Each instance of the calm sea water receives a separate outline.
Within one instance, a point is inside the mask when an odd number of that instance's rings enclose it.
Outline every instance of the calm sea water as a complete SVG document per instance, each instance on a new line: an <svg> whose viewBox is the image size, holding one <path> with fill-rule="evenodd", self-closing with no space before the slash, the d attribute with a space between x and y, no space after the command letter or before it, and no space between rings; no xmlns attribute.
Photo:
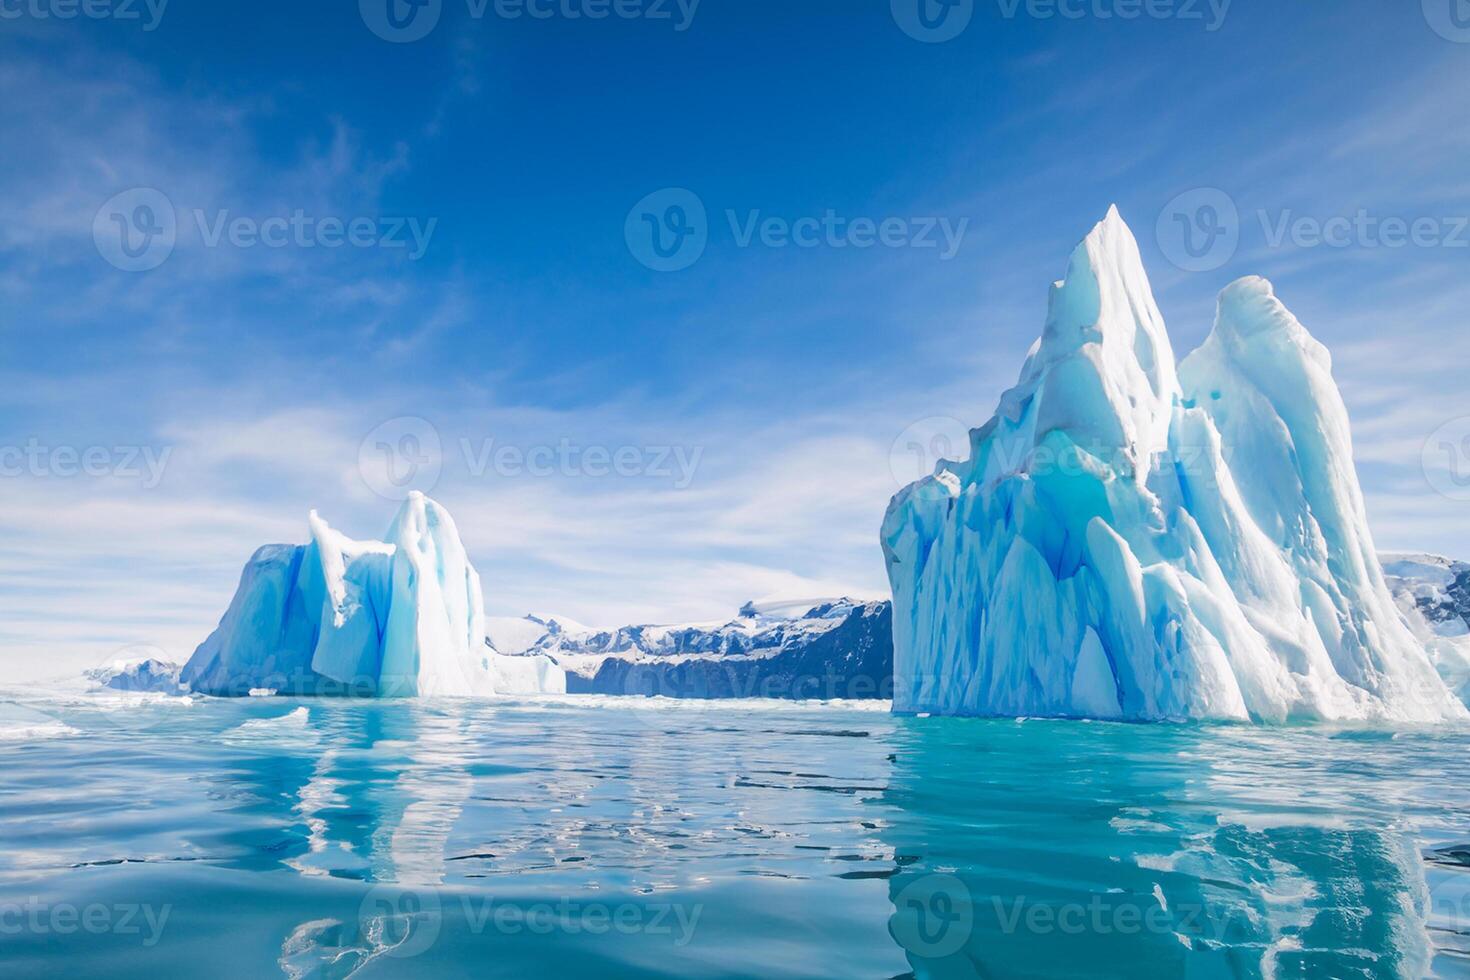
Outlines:
<svg viewBox="0 0 1470 980"><path fill-rule="evenodd" d="M521 702L328 702L59 696L11 692L0 708L0 976L212 977L714 976L721 977L1310 977L1467 976L1470 921L1470 842L1470 736L1463 732L1367 732L894 718L874 706L632 701L594 698Z"/></svg>

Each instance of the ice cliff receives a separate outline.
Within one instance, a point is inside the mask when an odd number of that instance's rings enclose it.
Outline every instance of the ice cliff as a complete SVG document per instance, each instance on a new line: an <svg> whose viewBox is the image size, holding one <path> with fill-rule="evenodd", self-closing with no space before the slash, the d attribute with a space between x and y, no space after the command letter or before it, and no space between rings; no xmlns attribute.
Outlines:
<svg viewBox="0 0 1470 980"><path fill-rule="evenodd" d="M1269 282L1251 276L1222 292L1213 331L1199 349L1177 364L1132 233L1114 208L1074 251L1064 281L1053 285L1045 328L992 420L972 432L969 460L949 462L894 497L883 523L882 542L894 596L895 711L1148 720L1229 719L1280 722L1299 719L1427 721L1466 715L1397 611L1375 556L1353 460L1347 413L1331 376L1329 354L1276 298Z"/></svg>
<svg viewBox="0 0 1470 980"><path fill-rule="evenodd" d="M405 501L382 541L355 541L330 528L314 511L309 518L311 542L304 545L265 545L247 563L235 595L218 628L198 648L182 672L182 685L202 693L239 697L261 689L294 694L388 696L564 692L566 675L543 658L502 657L487 644L480 579L467 556L452 518L442 506L417 492Z"/></svg>

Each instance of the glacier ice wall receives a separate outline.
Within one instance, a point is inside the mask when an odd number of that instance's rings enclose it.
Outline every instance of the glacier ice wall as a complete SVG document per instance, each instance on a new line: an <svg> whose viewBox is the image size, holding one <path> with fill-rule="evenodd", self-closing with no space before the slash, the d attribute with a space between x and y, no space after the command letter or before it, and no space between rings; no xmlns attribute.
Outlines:
<svg viewBox="0 0 1470 980"><path fill-rule="evenodd" d="M1330 358L1260 278L1242 279L1223 291L1213 333L1178 366L1134 238L1114 208L1073 252L1064 281L1053 285L1045 328L992 420L972 432L969 460L940 462L935 473L896 494L883 521L882 542L894 597L895 711L1146 720L1434 720L1465 715L1398 614L1377 564L1353 461L1346 409L1330 374Z"/></svg>
<svg viewBox="0 0 1470 980"><path fill-rule="evenodd" d="M259 549L245 567L235 595L218 628L197 649L182 673L183 685L203 693L240 697L258 688L293 694L339 694L383 697L565 692L565 675L545 658L502 657L486 644L481 581L466 554L453 519L442 506L416 491L404 502L383 541L355 541L330 528L314 511L309 518L311 541L305 545L268 545Z"/></svg>

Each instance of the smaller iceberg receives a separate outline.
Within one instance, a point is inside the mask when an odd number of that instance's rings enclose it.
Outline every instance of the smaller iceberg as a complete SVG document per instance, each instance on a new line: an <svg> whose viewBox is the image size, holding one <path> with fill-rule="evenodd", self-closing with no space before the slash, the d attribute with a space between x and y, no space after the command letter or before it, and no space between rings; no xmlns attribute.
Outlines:
<svg viewBox="0 0 1470 980"><path fill-rule="evenodd" d="M311 542L304 545L267 545L257 550L245 567L234 598L216 630L199 646L181 674L186 689L217 696L243 696L262 689L284 694L389 697L564 693L566 675L546 657L503 657L487 642L480 578L468 558L453 519L441 505L416 491L407 499L381 541L355 541L334 530L313 511L309 518Z"/></svg>

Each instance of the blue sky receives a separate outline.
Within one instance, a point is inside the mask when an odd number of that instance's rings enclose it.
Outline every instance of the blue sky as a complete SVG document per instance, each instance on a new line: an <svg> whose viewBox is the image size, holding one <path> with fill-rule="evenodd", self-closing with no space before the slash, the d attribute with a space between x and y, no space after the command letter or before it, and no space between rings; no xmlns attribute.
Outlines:
<svg viewBox="0 0 1470 980"><path fill-rule="evenodd" d="M538 1L533 18L515 1L430 0L417 41L384 41L386 3L105 3L65 20L66 0L0 1L0 446L9 447L0 546L0 649L22 674L102 661L127 644L152 644L181 660L215 623L256 544L305 539L308 508L356 537L382 533L404 485L423 485L456 514L494 613L557 612L591 623L721 618L748 598L884 591L877 528L888 498L916 465L903 449L984 422L1041 327L1046 292L1074 244L1114 201L1135 231L1180 355L1208 332L1216 292L1237 275L1262 274L1336 358L1378 545L1470 555L1466 498L1448 470L1470 446L1466 327L1470 298L1470 26L1461 0L1333 3L965 0L925 29L912 0ZM693 201L702 230L664 272L638 229ZM381 445L409 451L385 484ZM1396 246L1393 221L1418 231Z"/></svg>

